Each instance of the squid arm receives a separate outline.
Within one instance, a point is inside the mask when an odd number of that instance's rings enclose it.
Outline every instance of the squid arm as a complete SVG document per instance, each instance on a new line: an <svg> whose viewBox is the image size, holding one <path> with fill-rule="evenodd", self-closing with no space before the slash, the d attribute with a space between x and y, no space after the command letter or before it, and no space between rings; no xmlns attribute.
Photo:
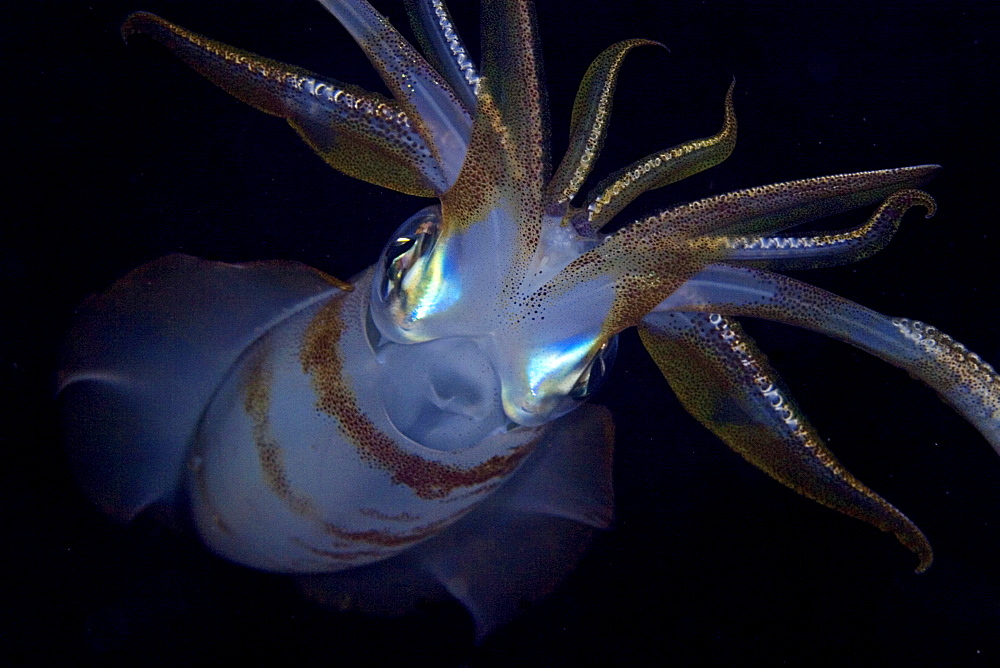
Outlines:
<svg viewBox="0 0 1000 668"><path fill-rule="evenodd" d="M480 76L476 66L466 49L454 26L449 10L443 0L405 0L412 26L419 43L430 62L435 68L449 83L465 107L470 111L476 110Z"/></svg>
<svg viewBox="0 0 1000 668"><path fill-rule="evenodd" d="M735 146L737 125L733 104L734 81L726 93L723 127L713 136L688 141L650 154L611 174L590 191L581 207L572 206L572 202L595 164L607 134L617 80L625 56L637 46L652 45L664 47L661 43L649 40L633 39L619 42L605 49L590 65L579 87L574 103L568 149L547 189L547 210L554 215L560 215L584 236L594 236L628 204L645 192L673 183L718 164L727 158Z"/></svg>
<svg viewBox="0 0 1000 668"><path fill-rule="evenodd" d="M370 183L416 196L435 197L450 186L447 174L456 171L464 155L464 145L449 146L453 152L446 153L434 142L440 139L424 128L411 100L391 100L377 93L249 52L203 36L149 13L139 12L129 16L121 30L126 39L136 34L144 34L163 44L178 58L231 95L261 111L285 119L317 154L332 167L343 173ZM458 102L452 115L462 116Z"/></svg>
<svg viewBox="0 0 1000 668"><path fill-rule="evenodd" d="M718 237L714 241L726 249L724 260L742 265L779 270L808 269L843 265L868 258L886 246L898 229L905 213L912 207L919 206L926 210L925 218L931 218L936 211L936 203L930 195L920 190L904 189L891 194L862 225L844 230L808 236L788 236Z"/></svg>
<svg viewBox="0 0 1000 668"><path fill-rule="evenodd" d="M664 47L658 42L642 39L632 39L619 42L608 47L590 64L579 86L574 102L570 124L570 141L568 149L547 188L550 209L567 209L592 169L599 155L606 137L618 75L627 54L637 46L652 45Z"/></svg>
<svg viewBox="0 0 1000 668"><path fill-rule="evenodd" d="M643 342L688 411L739 454L788 487L827 506L892 533L920 559L917 572L927 570L933 557L926 539L908 518L857 480L838 463L809 424L754 343L729 316L752 316L801 327L851 344L905 370L935 390L941 398L980 431L1000 454L1000 377L992 367L957 341L935 328L915 320L888 317L829 292L785 276L757 268L712 264L687 281L639 325Z"/></svg>
<svg viewBox="0 0 1000 668"><path fill-rule="evenodd" d="M919 558L918 572L924 572L932 562L931 546L919 529L902 513L859 481L839 463L793 400L787 389L756 344L734 320L717 314L690 313L665 311L649 315L639 327L641 339L673 390L689 413L745 459L793 490L828 507L892 533Z"/></svg>
<svg viewBox="0 0 1000 668"><path fill-rule="evenodd" d="M472 125L471 109L466 108L449 84L397 30L365 0L346 2L339 0L320 0L321 4L344 26L366 54L397 101L407 113L411 123L415 123L434 151L448 185L452 184L461 168Z"/></svg>
<svg viewBox="0 0 1000 668"><path fill-rule="evenodd" d="M778 274L755 268L729 266L721 263L707 266L657 307L656 312L692 311L756 317L801 327L848 343L906 371L935 390L941 398L981 432L990 444L1000 453L1000 377L990 365L951 337L934 327L912 319L887 316L809 284Z"/></svg>
<svg viewBox="0 0 1000 668"><path fill-rule="evenodd" d="M907 210L918 205L934 215L934 198L912 187L931 179L938 167L924 166L822 177L729 193L679 206L635 224L646 226L657 241L649 250L670 253L686 235L690 256L709 260L639 322L642 341L689 412L738 453L783 484L816 501L892 533L919 557L918 573L929 567L933 555L925 538L907 517L854 478L832 455L753 342L730 316L751 316L802 327L849 343L903 369L928 385L980 431L1000 453L1000 378L994 369L949 336L919 321L888 317L816 287L762 268L789 269L837 265L869 257L887 244ZM841 232L808 236L764 236L818 217L843 211L879 200L883 202L864 224Z"/></svg>
<svg viewBox="0 0 1000 668"><path fill-rule="evenodd" d="M575 221L585 216L588 228L598 231L607 224L631 202L645 192L671 184L710 168L724 161L734 149L737 135L737 123L733 105L734 80L729 86L725 99L723 124L719 131L711 136L687 141L669 148L652 153L613 173L604 179L593 189L581 210L574 217Z"/></svg>

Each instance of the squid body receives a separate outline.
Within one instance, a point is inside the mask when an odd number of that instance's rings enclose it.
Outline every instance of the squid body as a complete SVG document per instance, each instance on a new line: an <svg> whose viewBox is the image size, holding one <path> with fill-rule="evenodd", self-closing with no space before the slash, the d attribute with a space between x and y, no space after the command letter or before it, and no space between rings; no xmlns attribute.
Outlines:
<svg viewBox="0 0 1000 668"><path fill-rule="evenodd" d="M638 326L642 341L688 412L744 458L802 495L894 534L926 570L933 556L925 536L906 516L851 475L829 451L736 316L750 316L791 324L849 342L926 382L1000 450L1000 379L987 363L933 326L879 313L776 272L839 265L866 258L885 246L911 207L933 216L936 202L921 189L939 168L928 165L841 174L749 188L678 205L624 225L612 220L633 198L722 162L734 148L737 126L730 85L717 134L653 152L580 193L603 145L619 70L630 51L659 44L638 38L611 45L592 62L576 94L568 150L554 170L550 167L546 103L536 23L528 0L483 0L481 66L474 65L440 0L407 1L419 52L364 0L320 0L360 45L385 82L389 97L229 46L146 13L132 14L122 27L126 38L147 34L221 88L263 112L284 118L320 157L340 172L404 193L437 200L400 224L376 264L346 283L294 261L227 264L174 254L139 267L81 307L69 337L59 382L70 455L83 487L102 510L123 522L156 505L178 509L214 553L253 568L296 574L307 591L374 610L406 607L408 599L444 590L470 609L480 636L512 616L522 600L546 592L572 567L594 528L608 527L612 514L611 464L614 429L606 410L585 403L610 371L620 331ZM835 233L788 235L792 226L860 207L875 207L864 223Z"/></svg>

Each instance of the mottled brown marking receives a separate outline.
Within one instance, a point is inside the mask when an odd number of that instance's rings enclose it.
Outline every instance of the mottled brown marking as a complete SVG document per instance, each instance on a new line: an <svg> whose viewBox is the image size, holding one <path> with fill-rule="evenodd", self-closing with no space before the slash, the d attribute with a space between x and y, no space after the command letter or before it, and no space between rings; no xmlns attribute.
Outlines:
<svg viewBox="0 0 1000 668"><path fill-rule="evenodd" d="M341 528L324 520L312 499L292 489L283 465L282 449L275 439L271 430L269 415L272 374L270 349L263 339L252 353L244 373L244 409L252 420L254 441L256 446L264 480L273 493L277 496L295 513L319 523L327 535L348 542L338 544L347 545L359 542L388 547L399 547L418 542L437 533L453 520L454 516L420 526L403 533L395 533L378 530L353 531ZM385 556L381 551L375 556Z"/></svg>
<svg viewBox="0 0 1000 668"><path fill-rule="evenodd" d="M352 11L365 15L363 19L373 31L362 35L358 43L381 76L398 104L408 113L410 122L417 130L420 136L427 139L427 148L438 166L442 161L432 131L420 113L420 87L412 85L415 79L424 83L426 89L434 89L442 96L435 101L439 104L451 104L455 110L465 110L447 81L392 27L388 20L367 3L356 3Z"/></svg>
<svg viewBox="0 0 1000 668"><path fill-rule="evenodd" d="M378 429L359 407L352 389L344 379L343 364L338 352L338 345L345 328L341 316L342 300L334 298L311 321L304 336L300 357L304 372L310 374L317 396L317 409L337 419L341 432L357 449L362 460L391 474L393 482L409 486L420 499L442 499L458 488L478 485L512 473L531 450L534 442L515 448L505 455L496 455L470 469L429 460L403 449L391 438Z"/></svg>
<svg viewBox="0 0 1000 668"><path fill-rule="evenodd" d="M275 495L279 497L296 514L313 517L317 515L316 509L311 499L292 490L284 469L282 448L275 439L271 428L269 415L271 387L273 376L271 364L271 354L269 341L265 338L260 340L250 356L243 376L244 410L251 419L253 436L264 481Z"/></svg>
<svg viewBox="0 0 1000 668"><path fill-rule="evenodd" d="M340 551L318 548L307 543L297 538L292 538L291 541L295 544L300 546L312 553L325 558L338 561L354 562L365 560L379 559L386 556L385 551L377 550Z"/></svg>
<svg viewBox="0 0 1000 668"><path fill-rule="evenodd" d="M365 516L370 517L384 521L410 522L419 521L422 517L406 512L395 514L386 513L375 508L360 508L359 513Z"/></svg>
<svg viewBox="0 0 1000 668"><path fill-rule="evenodd" d="M485 0L482 4L482 80L468 148L462 168L452 188L442 196L442 237L460 233L483 221L492 210L502 209L501 215L516 229L515 246L507 251L511 259L511 268L507 275L497 278L503 282L500 299L509 298L517 292L517 287L539 242L543 212L542 196L549 173L548 116L546 93L542 84L542 65L536 20L532 4L524 0Z"/></svg>
<svg viewBox="0 0 1000 668"><path fill-rule="evenodd" d="M390 548L403 547L418 542L435 535L450 524L454 519L463 515L468 509L464 509L455 515L444 519L434 521L403 533L394 533L378 530L349 530L337 527L328 523L323 526L327 534L336 538Z"/></svg>

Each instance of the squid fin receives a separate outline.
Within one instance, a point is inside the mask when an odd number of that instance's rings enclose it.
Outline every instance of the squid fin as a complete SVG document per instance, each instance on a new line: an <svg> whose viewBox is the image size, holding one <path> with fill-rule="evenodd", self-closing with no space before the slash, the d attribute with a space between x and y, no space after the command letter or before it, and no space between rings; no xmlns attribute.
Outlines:
<svg viewBox="0 0 1000 668"><path fill-rule="evenodd" d="M318 300L328 298L350 287L300 263L275 261L239 265L209 261L175 253L134 269L103 293L87 300L79 309L69 335L58 378L58 387L70 457L83 488L105 513L127 522L151 504L172 501L190 443L203 411L225 374L253 341L293 313Z"/></svg>

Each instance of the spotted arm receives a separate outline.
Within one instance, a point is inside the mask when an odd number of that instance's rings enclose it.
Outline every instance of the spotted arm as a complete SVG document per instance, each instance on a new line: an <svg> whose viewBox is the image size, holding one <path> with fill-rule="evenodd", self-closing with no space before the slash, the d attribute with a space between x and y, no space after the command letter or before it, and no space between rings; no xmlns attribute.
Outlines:
<svg viewBox="0 0 1000 668"><path fill-rule="evenodd" d="M756 344L735 320L716 314L662 312L649 315L639 327L641 339L683 405L697 420L748 461L793 490L826 506L896 535L899 541L919 557L917 572L924 572L932 562L931 547L921 531L901 512L858 480L840 464L794 401L787 389Z"/></svg>
<svg viewBox="0 0 1000 668"><path fill-rule="evenodd" d="M480 76L477 67L468 53L461 38L454 25L448 8L443 0L406 0L407 10L411 19L411 25L422 49L433 66L450 84L461 101L470 112L476 110Z"/></svg>
<svg viewBox="0 0 1000 668"><path fill-rule="evenodd" d="M980 431L1000 454L1000 375L987 363L960 343L934 327L915 320L887 316L809 284L778 274L754 268L712 264L697 274L657 307L656 312L683 311L758 317L807 329L846 342L906 371L935 390L941 398Z"/></svg>
<svg viewBox="0 0 1000 668"><path fill-rule="evenodd" d="M140 12L130 15L121 29L126 39L138 34L146 35L161 43L186 64L233 96L263 112L283 118L322 159L337 170L370 183L413 195L432 198L447 189L448 183L442 153L418 117L409 111L412 105L291 65L267 58L200 35L150 13ZM451 159L461 165L461 155Z"/></svg>

